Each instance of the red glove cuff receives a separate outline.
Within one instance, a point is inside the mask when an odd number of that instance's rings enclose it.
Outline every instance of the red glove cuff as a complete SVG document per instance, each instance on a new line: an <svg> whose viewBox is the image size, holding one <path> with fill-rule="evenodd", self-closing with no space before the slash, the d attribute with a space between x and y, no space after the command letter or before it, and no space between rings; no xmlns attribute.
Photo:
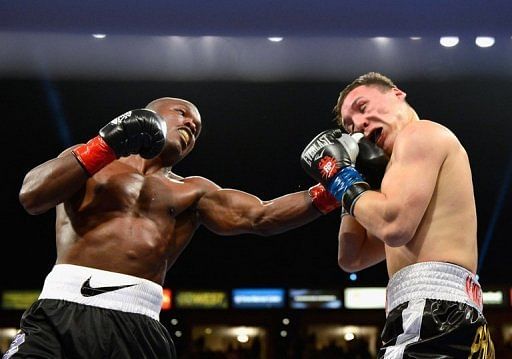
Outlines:
<svg viewBox="0 0 512 359"><path fill-rule="evenodd" d="M318 210L324 214L326 214L336 209L341 206L341 205L332 194L329 193L321 183L309 188L308 192L311 198L313 203Z"/></svg>
<svg viewBox="0 0 512 359"><path fill-rule="evenodd" d="M101 136L96 136L85 144L75 148L72 152L82 166L91 177L94 174L118 157L116 155L110 146L105 142Z"/></svg>

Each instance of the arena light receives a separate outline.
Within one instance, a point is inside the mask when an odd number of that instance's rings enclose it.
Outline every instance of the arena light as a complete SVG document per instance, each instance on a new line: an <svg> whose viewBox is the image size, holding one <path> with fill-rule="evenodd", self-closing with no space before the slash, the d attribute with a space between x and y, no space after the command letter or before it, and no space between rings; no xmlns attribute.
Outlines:
<svg viewBox="0 0 512 359"><path fill-rule="evenodd" d="M455 36L445 36L440 38L440 44L445 47L452 47L456 46L459 42L459 37Z"/></svg>
<svg viewBox="0 0 512 359"><path fill-rule="evenodd" d="M241 343L247 343L249 340L249 336L246 334L240 334L237 336L237 340Z"/></svg>
<svg viewBox="0 0 512 359"><path fill-rule="evenodd" d="M341 308L342 304L341 295L341 291L330 289L292 289L289 290L289 306L294 309L320 308L327 309L336 309Z"/></svg>
<svg viewBox="0 0 512 359"><path fill-rule="evenodd" d="M174 297L174 303L176 308L181 309L228 309L228 296L227 292L220 290L176 290Z"/></svg>
<svg viewBox="0 0 512 359"><path fill-rule="evenodd" d="M486 36L479 36L475 38L475 44L480 47L485 48L493 46L495 42L495 38L494 37Z"/></svg>
<svg viewBox="0 0 512 359"><path fill-rule="evenodd" d="M351 341L355 339L355 337L354 333L350 332L346 332L348 333L345 333L344 337L345 341Z"/></svg>
<svg viewBox="0 0 512 359"><path fill-rule="evenodd" d="M267 39L272 42L281 42L283 39L283 37L268 37Z"/></svg>
<svg viewBox="0 0 512 359"><path fill-rule="evenodd" d="M36 301L40 294L40 290L4 290L1 295L1 309L10 310L24 310L30 307L32 303Z"/></svg>
<svg viewBox="0 0 512 359"><path fill-rule="evenodd" d="M505 301L504 299L504 295L503 291L499 290L495 290L493 291L483 291L482 294L483 304L486 305L503 305Z"/></svg>
<svg viewBox="0 0 512 359"><path fill-rule="evenodd" d="M280 308L284 307L285 290L282 288L237 288L232 290L232 302L233 308L238 308L242 309L251 308Z"/></svg>
<svg viewBox="0 0 512 359"><path fill-rule="evenodd" d="M380 36L376 37L374 37L373 40L375 42L378 44L383 45L387 44L392 40L388 37Z"/></svg>
<svg viewBox="0 0 512 359"><path fill-rule="evenodd" d="M163 299L161 307L162 310L170 310L172 305L172 293L171 289L167 288L164 288L163 291Z"/></svg>
<svg viewBox="0 0 512 359"><path fill-rule="evenodd" d="M106 36L106 34L100 33L95 33L97 34L93 34L92 36L97 39L104 39Z"/></svg>
<svg viewBox="0 0 512 359"><path fill-rule="evenodd" d="M344 289L344 298L345 308L350 309L382 309L385 307L386 297L386 287L348 287Z"/></svg>

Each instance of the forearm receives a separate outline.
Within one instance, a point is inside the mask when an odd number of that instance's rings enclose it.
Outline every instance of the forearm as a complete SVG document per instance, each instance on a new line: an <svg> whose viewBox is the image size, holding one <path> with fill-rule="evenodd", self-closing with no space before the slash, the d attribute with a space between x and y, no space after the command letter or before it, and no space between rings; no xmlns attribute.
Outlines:
<svg viewBox="0 0 512 359"><path fill-rule="evenodd" d="M408 206L404 206L391 200L388 196L380 192L372 191L366 191L358 200L354 208L354 214L357 221L365 228L368 233L372 233L383 242L388 245L393 247L400 246L406 243L411 239L415 232L417 225L413 215L413 209Z"/></svg>
<svg viewBox="0 0 512 359"><path fill-rule="evenodd" d="M297 192L285 195L269 201L262 201L257 197L248 193L232 189L222 189L206 194L198 204L198 212L201 223L214 232L223 235L233 235L245 233L251 233L266 236L281 233L308 223L321 216L321 212L313 205L312 200L307 191Z"/></svg>
<svg viewBox="0 0 512 359"><path fill-rule="evenodd" d="M366 230L351 216L347 215L342 218L340 226L338 252L338 264L345 272L356 272L376 264L385 259L384 243L373 236L367 234Z"/></svg>
<svg viewBox="0 0 512 359"><path fill-rule="evenodd" d="M88 176L75 157L70 152L60 157L48 161L36 167L28 172L25 177L19 193L19 198L20 202L27 212L31 214L38 214L43 213L60 203L68 199L81 188L82 188L88 178Z"/></svg>
<svg viewBox="0 0 512 359"><path fill-rule="evenodd" d="M257 222L255 222L254 230L259 234L264 235L273 235L293 229L308 223L321 216L322 214L313 204L312 199L307 191L301 191L282 196L270 201L263 202L262 213Z"/></svg>

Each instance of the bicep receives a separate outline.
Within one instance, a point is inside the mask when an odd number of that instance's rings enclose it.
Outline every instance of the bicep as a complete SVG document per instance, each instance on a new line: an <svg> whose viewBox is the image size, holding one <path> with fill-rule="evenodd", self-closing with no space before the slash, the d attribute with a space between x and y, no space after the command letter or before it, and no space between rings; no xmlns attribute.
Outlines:
<svg viewBox="0 0 512 359"><path fill-rule="evenodd" d="M390 221L394 221L400 226L411 227L413 233L419 224L430 202L436 186L440 169L448 151L446 141L439 137L434 141L428 140L424 135L420 136L409 137L406 143L401 143L394 154L393 162L386 173L381 186L381 192L386 198L388 202L387 206Z"/></svg>

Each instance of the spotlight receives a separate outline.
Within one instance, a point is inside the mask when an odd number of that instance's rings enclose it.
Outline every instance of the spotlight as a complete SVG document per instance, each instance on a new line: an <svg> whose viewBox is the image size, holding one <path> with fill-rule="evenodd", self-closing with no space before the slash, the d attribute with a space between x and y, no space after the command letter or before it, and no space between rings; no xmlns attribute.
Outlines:
<svg viewBox="0 0 512 359"><path fill-rule="evenodd" d="M456 36L446 36L440 38L440 44L445 47L451 47L456 46L459 42L459 38Z"/></svg>
<svg viewBox="0 0 512 359"><path fill-rule="evenodd" d="M494 37L484 36L479 36L475 38L475 44L480 47L484 48L493 46L495 42L495 38Z"/></svg>

